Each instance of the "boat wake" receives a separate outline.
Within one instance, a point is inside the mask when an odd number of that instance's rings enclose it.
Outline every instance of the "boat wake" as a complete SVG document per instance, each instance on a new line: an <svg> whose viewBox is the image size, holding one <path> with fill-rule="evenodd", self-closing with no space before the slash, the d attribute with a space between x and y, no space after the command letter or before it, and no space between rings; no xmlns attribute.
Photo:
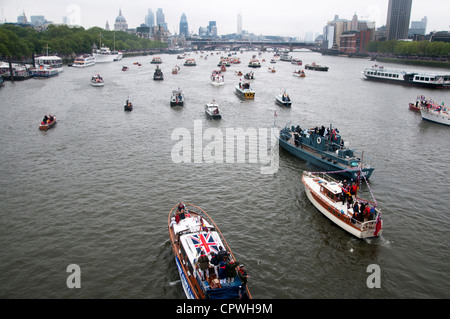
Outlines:
<svg viewBox="0 0 450 319"><path fill-rule="evenodd" d="M181 280L175 280L177 281L169 282L169 286L173 286L177 285L181 283Z"/></svg>

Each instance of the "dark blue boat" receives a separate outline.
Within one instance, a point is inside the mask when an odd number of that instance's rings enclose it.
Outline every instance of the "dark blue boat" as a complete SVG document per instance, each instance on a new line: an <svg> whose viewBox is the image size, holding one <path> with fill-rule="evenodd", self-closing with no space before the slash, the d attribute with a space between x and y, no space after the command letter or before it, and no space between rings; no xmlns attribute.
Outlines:
<svg viewBox="0 0 450 319"><path fill-rule="evenodd" d="M349 179L357 180L358 172L361 164L361 172L367 179L372 175L374 168L367 164L362 162L362 156L357 155L353 149L348 148L348 143L344 143L337 129L333 129L331 124L329 128L324 127L311 129L303 129L298 126L287 126L279 131L278 138L281 147L295 156L323 169L327 173L335 173Z"/></svg>

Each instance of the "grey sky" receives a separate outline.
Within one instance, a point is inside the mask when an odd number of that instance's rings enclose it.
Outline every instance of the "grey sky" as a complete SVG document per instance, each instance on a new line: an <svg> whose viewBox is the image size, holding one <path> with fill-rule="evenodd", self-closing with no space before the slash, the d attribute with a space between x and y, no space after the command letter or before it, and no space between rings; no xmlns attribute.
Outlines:
<svg viewBox="0 0 450 319"><path fill-rule="evenodd" d="M112 29L120 8L130 28L134 28L142 24L149 8L155 13L158 8L162 8L165 15L165 20L171 33L178 32L179 23L182 13L186 14L190 30L197 34L199 26L207 26L210 20L216 21L219 34L235 33L237 29L237 16L239 12L242 16L243 29L258 35L281 35L299 37L304 37L306 32L322 33L323 26L337 14L341 18L350 20L355 12L361 20L375 20L377 27L386 24L388 0L287 0L269 1L229 0L225 1L211 0L102 0L0 0L0 10L3 18L10 22L16 22L18 16L24 11L29 20L30 15L44 15L47 19L60 24L63 16L67 16L87 28L98 26L104 28L107 20ZM413 0L413 6L411 16L411 21L417 21L427 15L428 21L427 32L434 30L450 31L450 0Z"/></svg>

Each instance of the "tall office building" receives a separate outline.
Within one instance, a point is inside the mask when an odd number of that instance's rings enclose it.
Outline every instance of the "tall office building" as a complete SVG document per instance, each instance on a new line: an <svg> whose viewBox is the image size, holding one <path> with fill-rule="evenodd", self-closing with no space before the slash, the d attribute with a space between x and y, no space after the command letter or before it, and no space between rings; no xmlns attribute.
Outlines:
<svg viewBox="0 0 450 319"><path fill-rule="evenodd" d="M241 35L242 33L242 18L241 14L238 14L237 17L237 35Z"/></svg>
<svg viewBox="0 0 450 319"><path fill-rule="evenodd" d="M165 16L163 12L162 8L158 8L158 9L156 13L156 25L162 27L167 31L168 30L167 23L165 21Z"/></svg>
<svg viewBox="0 0 450 319"><path fill-rule="evenodd" d="M184 36L186 38L190 37L189 36L189 31L187 19L185 14L183 13L181 16L179 28L179 32L180 36Z"/></svg>
<svg viewBox="0 0 450 319"><path fill-rule="evenodd" d="M155 26L155 17L153 11L150 9L148 9L148 13L145 17L145 23L148 27L152 28L151 27Z"/></svg>
<svg viewBox="0 0 450 319"><path fill-rule="evenodd" d="M412 0L389 0L387 17L386 30L387 40L408 39L408 34L410 19L412 4Z"/></svg>
<svg viewBox="0 0 450 319"><path fill-rule="evenodd" d="M209 21L209 25L207 27L208 32L207 30L209 36L217 36L217 28L216 21Z"/></svg>
<svg viewBox="0 0 450 319"><path fill-rule="evenodd" d="M420 21L412 21L411 23L411 27L409 30L409 35L413 35L416 34L421 35L425 35L426 33L427 21L427 17L425 17Z"/></svg>

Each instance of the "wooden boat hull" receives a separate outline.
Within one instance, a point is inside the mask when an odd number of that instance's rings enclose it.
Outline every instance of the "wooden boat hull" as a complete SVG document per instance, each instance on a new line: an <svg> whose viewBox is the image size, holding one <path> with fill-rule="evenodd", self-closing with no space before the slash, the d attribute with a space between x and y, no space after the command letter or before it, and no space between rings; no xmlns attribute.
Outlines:
<svg viewBox="0 0 450 319"><path fill-rule="evenodd" d="M201 277L196 261L198 257L197 251L210 247L205 251L214 250L217 244L223 245L223 248L227 250L233 260L236 260L228 245L217 226L205 211L199 207L192 204L184 203L189 210L188 215L176 222L173 220L177 211L178 205L173 206L169 214L168 225L171 247L184 291L188 299L232 299L237 298L250 299L251 297L248 286L242 283L236 274L234 283L224 284L219 284L213 268L209 269L210 275L205 279Z"/></svg>
<svg viewBox="0 0 450 319"><path fill-rule="evenodd" d="M40 124L39 129L43 131L46 131L52 128L56 125L56 118L53 122L45 124Z"/></svg>
<svg viewBox="0 0 450 319"><path fill-rule="evenodd" d="M335 224L349 233L358 238L369 238L381 236L383 231L383 220L371 220L360 222L353 218L353 208L347 209L347 204L343 204L339 201L333 202L323 195L320 191L320 186L315 185L313 184L318 182L319 178L316 178L308 172L304 172L302 176L302 181L305 187L305 190L307 197L314 206L326 217ZM318 180L315 183L314 178ZM377 223L381 223L378 226ZM320 181L322 184L323 180Z"/></svg>

